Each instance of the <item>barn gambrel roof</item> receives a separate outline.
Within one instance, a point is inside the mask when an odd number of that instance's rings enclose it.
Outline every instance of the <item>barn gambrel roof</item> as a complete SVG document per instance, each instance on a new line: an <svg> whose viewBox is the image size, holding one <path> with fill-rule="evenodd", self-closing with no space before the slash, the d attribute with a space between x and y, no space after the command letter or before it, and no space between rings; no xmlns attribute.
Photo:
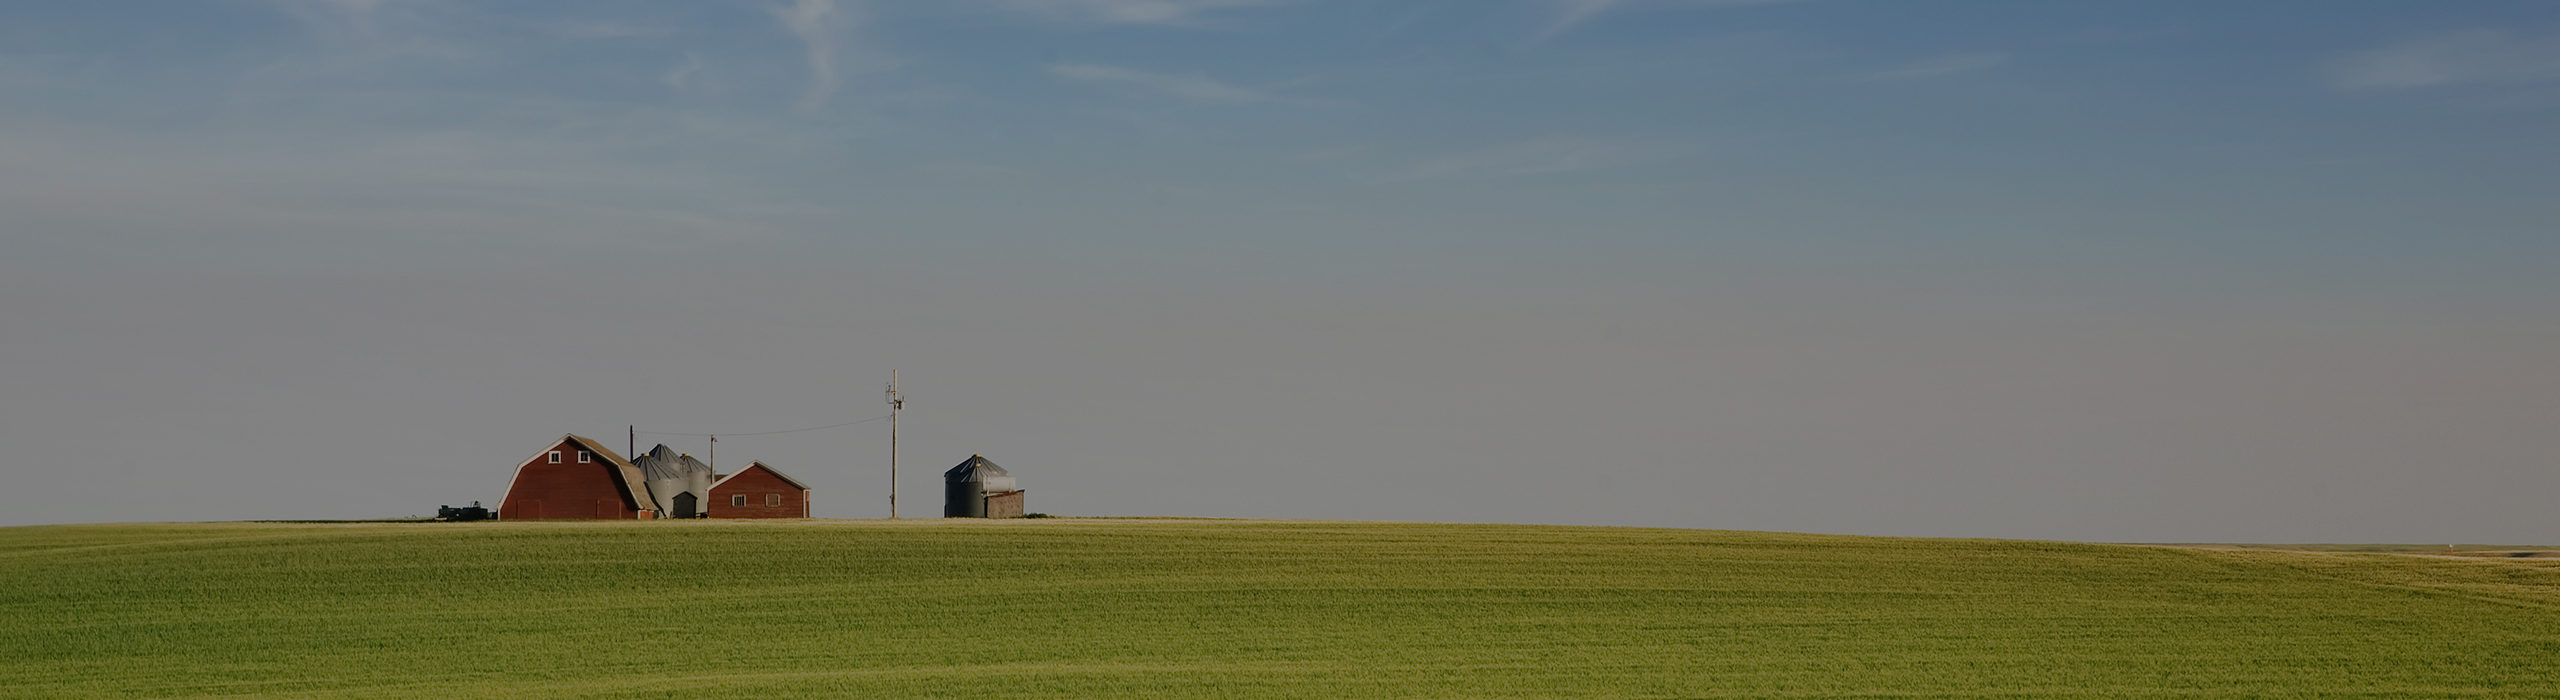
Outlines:
<svg viewBox="0 0 2560 700"><path fill-rule="evenodd" d="M566 434L553 442L554 446L565 441L600 457L611 467L610 472L619 486L627 505L636 510L655 512L657 508L653 500L643 491L645 484L641 470L630 461L593 439L573 434ZM520 463L517 476L521 476L524 467L532 465L538 460L545 460L551 448L547 446ZM514 493L514 481L511 477L507 493Z"/></svg>

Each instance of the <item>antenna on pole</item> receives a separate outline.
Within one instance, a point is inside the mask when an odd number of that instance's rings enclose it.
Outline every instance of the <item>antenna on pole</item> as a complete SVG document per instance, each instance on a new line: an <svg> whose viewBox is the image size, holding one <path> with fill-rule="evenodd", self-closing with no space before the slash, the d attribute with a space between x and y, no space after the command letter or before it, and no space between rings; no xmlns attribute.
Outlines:
<svg viewBox="0 0 2560 700"><path fill-rule="evenodd" d="M884 393L885 399L892 411L891 418L892 426L890 467L892 486L890 490L890 519L899 518L897 505L898 427L898 416L903 407L903 399L897 385L897 372L893 370L892 377Z"/></svg>

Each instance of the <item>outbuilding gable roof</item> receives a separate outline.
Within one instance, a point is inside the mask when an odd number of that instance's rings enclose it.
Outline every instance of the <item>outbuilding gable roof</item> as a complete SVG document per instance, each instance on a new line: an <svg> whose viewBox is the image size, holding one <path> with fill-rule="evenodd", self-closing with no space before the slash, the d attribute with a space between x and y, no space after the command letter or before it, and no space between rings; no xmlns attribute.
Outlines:
<svg viewBox="0 0 2560 700"><path fill-rule="evenodd" d="M811 489L806 484L760 461L755 461L738 471L724 477L712 484L711 489L717 489L728 481L752 471L760 469L799 489L806 491Z"/></svg>

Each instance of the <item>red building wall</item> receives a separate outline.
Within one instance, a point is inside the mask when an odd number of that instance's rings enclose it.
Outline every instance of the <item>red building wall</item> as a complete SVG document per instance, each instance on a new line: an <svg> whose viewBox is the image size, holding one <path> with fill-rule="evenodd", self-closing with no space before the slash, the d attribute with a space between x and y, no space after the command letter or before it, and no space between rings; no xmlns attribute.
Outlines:
<svg viewBox="0 0 2560 700"><path fill-rule="evenodd" d="M563 440L519 467L515 478L499 509L501 520L532 519L636 519L646 517L643 512L631 506L615 474L618 468L603 454L592 455L590 463L579 463L578 456L583 447L570 440ZM548 463L548 453L555 450L562 454L561 464Z"/></svg>
<svg viewBox="0 0 2560 700"><path fill-rule="evenodd" d="M809 518L808 492L782 479L760 466L752 466L713 486L706 511L709 518ZM742 498L744 505L732 505Z"/></svg>

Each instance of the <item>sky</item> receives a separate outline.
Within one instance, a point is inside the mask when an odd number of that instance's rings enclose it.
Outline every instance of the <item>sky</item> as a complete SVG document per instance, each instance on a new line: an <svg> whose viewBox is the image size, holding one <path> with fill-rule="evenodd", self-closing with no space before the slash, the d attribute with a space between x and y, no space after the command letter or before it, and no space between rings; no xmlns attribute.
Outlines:
<svg viewBox="0 0 2560 700"><path fill-rule="evenodd" d="M564 432L708 455L706 434L778 431L886 416L881 384L900 373L900 514L938 515L939 471L978 453L1014 471L1031 511L1082 516L1199 516L1550 523L2104 541L2560 543L2560 190L2560 4L2526 1L1281 0L816 0L521 3L459 0L0 3L0 431L1 523L399 517L501 496L514 467ZM722 472L761 459L811 484L820 517L887 517L890 434L876 423L719 441Z"/></svg>

